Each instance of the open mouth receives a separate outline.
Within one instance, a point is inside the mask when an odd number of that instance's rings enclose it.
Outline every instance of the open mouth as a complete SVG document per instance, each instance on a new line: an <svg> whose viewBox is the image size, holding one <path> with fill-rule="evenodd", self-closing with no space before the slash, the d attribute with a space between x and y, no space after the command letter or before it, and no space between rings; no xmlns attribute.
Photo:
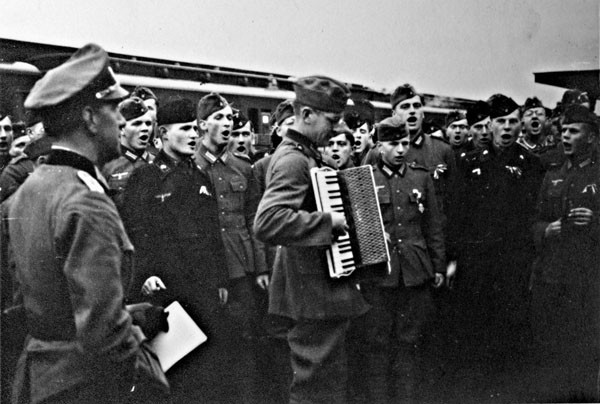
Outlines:
<svg viewBox="0 0 600 404"><path fill-rule="evenodd" d="M6 141L0 141L0 150L7 150L8 148L8 142Z"/></svg>
<svg viewBox="0 0 600 404"><path fill-rule="evenodd" d="M541 123L538 121L534 121L531 123L531 127L534 129L539 129L541 127Z"/></svg>
<svg viewBox="0 0 600 404"><path fill-rule="evenodd" d="M338 154L333 154L331 155L332 159L336 160L340 160L341 158L342 157Z"/></svg>
<svg viewBox="0 0 600 404"><path fill-rule="evenodd" d="M148 141L150 137L148 134L141 134L139 137L139 141L144 143L148 142Z"/></svg>
<svg viewBox="0 0 600 404"><path fill-rule="evenodd" d="M195 148L197 144L197 143L195 140L193 141L188 142L188 146L194 149L195 149Z"/></svg>
<svg viewBox="0 0 600 404"><path fill-rule="evenodd" d="M242 153L246 153L246 151L247 151L245 146L241 145L236 148L236 151Z"/></svg>
<svg viewBox="0 0 600 404"><path fill-rule="evenodd" d="M573 147L572 146L570 143L563 142L563 147L565 152L567 153L571 152Z"/></svg>
<svg viewBox="0 0 600 404"><path fill-rule="evenodd" d="M231 133L229 130L224 130L226 131L221 132L221 136L225 139L228 139Z"/></svg>
<svg viewBox="0 0 600 404"><path fill-rule="evenodd" d="M417 117L413 116L411 116L407 118L407 123L412 124L416 123L417 121Z"/></svg>

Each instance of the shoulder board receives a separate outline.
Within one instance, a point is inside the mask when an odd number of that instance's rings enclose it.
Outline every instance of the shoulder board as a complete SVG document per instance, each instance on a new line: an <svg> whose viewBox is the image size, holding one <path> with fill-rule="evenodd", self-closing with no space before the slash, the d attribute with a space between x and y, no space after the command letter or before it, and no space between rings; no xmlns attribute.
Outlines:
<svg viewBox="0 0 600 404"><path fill-rule="evenodd" d="M445 139L442 132L439 130L429 134L430 138L441 141L447 144L449 144L448 140Z"/></svg>
<svg viewBox="0 0 600 404"><path fill-rule="evenodd" d="M88 173L84 171L78 169L77 174L78 178L92 191L94 192L105 193L103 188L97 180Z"/></svg>
<svg viewBox="0 0 600 404"><path fill-rule="evenodd" d="M236 157L249 163L251 163L251 161L250 157L242 153L236 152L231 153Z"/></svg>
<svg viewBox="0 0 600 404"><path fill-rule="evenodd" d="M420 165L415 162L410 162L412 163L408 164L409 167L416 170L423 170L427 172L430 171L424 166Z"/></svg>

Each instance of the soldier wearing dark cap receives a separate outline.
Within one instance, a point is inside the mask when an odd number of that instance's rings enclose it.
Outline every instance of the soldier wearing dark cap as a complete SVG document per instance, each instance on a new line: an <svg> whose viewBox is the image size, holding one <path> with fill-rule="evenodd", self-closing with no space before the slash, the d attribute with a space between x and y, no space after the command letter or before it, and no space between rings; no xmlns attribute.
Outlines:
<svg viewBox="0 0 600 404"><path fill-rule="evenodd" d="M162 147L160 138L156 130L157 128L157 113L159 106L159 102L158 98L152 90L148 87L138 86L132 91L131 96L140 98L149 111L153 121L153 126L152 126L150 143L147 149L152 155L156 155L157 151Z"/></svg>
<svg viewBox="0 0 600 404"><path fill-rule="evenodd" d="M465 330L479 347L488 342L492 348L504 353L509 349L523 347L518 339L524 336L529 265L533 257L529 230L541 179L541 167L537 157L529 153L516 143L521 127L519 106L510 98L498 93L489 98L492 138L492 146L486 149L469 152L461 163L462 178L458 183L453 212L457 214L451 221L452 238L456 244L454 249L458 255L457 291L461 296L465 317L462 322L468 326Z"/></svg>
<svg viewBox="0 0 600 404"><path fill-rule="evenodd" d="M446 116L445 125L446 126L445 135L453 150L457 160L462 153L468 150L468 136L469 128L466 115L460 111L456 110L451 112Z"/></svg>
<svg viewBox="0 0 600 404"><path fill-rule="evenodd" d="M354 143L352 160L355 166L361 165L369 152L373 148L374 144L372 137L373 126L375 121L375 114L374 107L368 100L352 99L352 105L349 105L344 113L344 120L348 126L353 131L354 139Z"/></svg>
<svg viewBox="0 0 600 404"><path fill-rule="evenodd" d="M600 261L600 171L598 159L598 118L585 107L578 105L567 108L564 117L561 136L567 160L562 166L550 169L545 176L538 199L536 220L533 228L538 257L534 265L532 285L532 316L538 367L533 375L538 382L536 401L553 402L594 402L598 400L596 385L600 354L598 344L600 337L600 273L597 266Z"/></svg>
<svg viewBox="0 0 600 404"><path fill-rule="evenodd" d="M469 126L469 136L471 137L469 149L481 149L488 148L491 144L491 136L490 125L491 121L490 116L490 109L489 104L483 101L477 101L474 105L469 108L467 112L467 122Z"/></svg>
<svg viewBox="0 0 600 404"><path fill-rule="evenodd" d="M395 89L391 97L393 115L397 116L407 124L411 141L411 146L406 157L408 163L413 162L428 169L434 181L438 203L442 213L446 215L446 208L457 170L455 157L451 147L446 141L439 137L435 137L425 134L423 130L424 110L423 97L408 83Z"/></svg>
<svg viewBox="0 0 600 404"><path fill-rule="evenodd" d="M526 150L538 155L546 148L550 146L546 141L548 128L547 121L549 117L546 109L537 97L527 98L521 109L521 117L523 129L523 136L516 141L520 145Z"/></svg>
<svg viewBox="0 0 600 404"><path fill-rule="evenodd" d="M431 289L442 285L446 268L441 212L438 208L433 181L426 168L408 162L406 157L411 146L410 134L400 117L392 117L383 120L376 126L380 157L374 171L379 203L391 253L390 272L374 281L361 282L361 291L373 308L366 316L367 375L368 395L365 402L381 403L396 402L411 402L418 399L419 365L423 349L425 326L432 319L435 312Z"/></svg>
<svg viewBox="0 0 600 404"><path fill-rule="evenodd" d="M590 99L587 92L583 92L578 89L569 89L565 91L561 100L561 105L564 112L567 108L572 105L580 105L590 109L591 105Z"/></svg>
<svg viewBox="0 0 600 404"><path fill-rule="evenodd" d="M331 245L333 238L347 230L343 216L337 212L321 212L317 211L309 173L311 168L320 166L322 160L317 148L326 145L332 134L332 129L340 120L349 96L348 88L338 81L322 76L311 76L298 79L295 85L296 99L294 103L295 122L273 155L267 174L267 188L258 208L254 227L258 238L267 243L283 245L278 252L269 292L269 312L291 319L292 325L287 334L287 339L291 352L293 379L290 391L290 403L316 402L345 403L347 370L344 341L350 318L365 313L368 307L351 281L347 279L329 279L324 248Z"/></svg>
<svg viewBox="0 0 600 404"><path fill-rule="evenodd" d="M97 45L89 44L78 50L63 64L49 71L35 84L24 104L26 108L39 111L48 134L54 138L54 144L46 163L34 171L14 195L9 212L10 225L9 230L17 277L21 290L29 335L16 373L13 399L17 402L43 403L140 402L164 402L167 382L159 368L153 375L144 375L134 363L150 358L145 335L139 327L132 324L132 319L123 304L125 285L131 272L131 256L134 250L113 203L106 195L106 186L98 168L119 155L119 127L125 123L116 105L128 94L119 84L110 70L108 54ZM163 383L142 383L154 377L163 377Z"/></svg>
<svg viewBox="0 0 600 404"><path fill-rule="evenodd" d="M228 148L230 152L240 154L248 157L252 163L255 161L255 155L252 149L253 133L252 123L249 119L245 117L241 111L234 109L233 118L232 131L230 137L229 136Z"/></svg>
<svg viewBox="0 0 600 404"><path fill-rule="evenodd" d="M233 111L227 100L218 94L212 93L200 99L197 109L197 122L203 137L195 156L196 163L209 175L214 187L219 207L219 219L221 226L221 234L226 251L226 259L228 264L230 284L230 307L232 315L237 316L240 327L239 333L251 338L253 333L255 311L253 292L254 283L263 289L267 288L269 279L263 251L253 237L252 225L260 196L257 183L255 182L249 157L236 151L231 152L226 149L233 130Z"/></svg>
<svg viewBox="0 0 600 404"><path fill-rule="evenodd" d="M121 156L113 160L105 165L102 172L107 180L111 192L111 196L115 202L119 210L122 205L122 195L128 180L134 169L152 162L154 156L147 151L154 126L154 122L153 113L147 108L142 99L135 97L131 97L124 100L119 106L119 110L125 119L126 123L122 130L121 139Z"/></svg>
<svg viewBox="0 0 600 404"><path fill-rule="evenodd" d="M158 129L164 146L152 163L135 169L127 185L124 195L123 218L136 249L137 268L130 296L137 301L147 299L165 305L177 299L208 336L208 342L193 352L169 372L174 401L178 403L199 402L236 402L240 399L229 368L231 361L227 331L221 306L227 302L227 273L224 248L221 240L216 197L209 176L197 167L192 158L200 142L196 120L196 107L190 99L175 98L168 101L158 112Z"/></svg>

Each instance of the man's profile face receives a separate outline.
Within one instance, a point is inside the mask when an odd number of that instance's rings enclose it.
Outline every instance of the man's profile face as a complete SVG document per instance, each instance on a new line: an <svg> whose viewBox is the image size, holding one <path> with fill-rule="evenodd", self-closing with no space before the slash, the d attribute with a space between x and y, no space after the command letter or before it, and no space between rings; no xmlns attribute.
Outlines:
<svg viewBox="0 0 600 404"><path fill-rule="evenodd" d="M191 121L191 122L167 124L160 128L166 132L163 138L163 149L170 155L175 155L182 158L192 156L195 152L199 139L198 127L196 121Z"/></svg>
<svg viewBox="0 0 600 404"><path fill-rule="evenodd" d="M318 111L313 110L315 117L313 129L314 131L314 138L310 139L318 146L326 147L328 144L329 139L334 135L333 131L333 127L338 124L342 117L342 113L337 113Z"/></svg>
<svg viewBox="0 0 600 404"><path fill-rule="evenodd" d="M98 136L96 136L99 157L98 164L102 165L120 156L120 128L125 125L125 120L118 108L118 102L105 102L93 108L94 112L97 117Z"/></svg>
<svg viewBox="0 0 600 404"><path fill-rule="evenodd" d="M411 98L399 102L395 107L393 113L406 123L411 134L416 134L421 130L424 118L423 104L420 95L416 95Z"/></svg>
<svg viewBox="0 0 600 404"><path fill-rule="evenodd" d="M226 146L230 138L233 122L233 112L231 107L228 104L227 106L213 113L204 120L200 122L200 126L207 140L215 146L220 147Z"/></svg>

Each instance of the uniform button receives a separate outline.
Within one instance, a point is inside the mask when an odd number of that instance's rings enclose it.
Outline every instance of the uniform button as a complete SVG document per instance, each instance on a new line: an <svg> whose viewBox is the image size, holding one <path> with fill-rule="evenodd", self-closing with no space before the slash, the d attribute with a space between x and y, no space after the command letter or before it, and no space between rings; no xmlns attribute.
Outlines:
<svg viewBox="0 0 600 404"><path fill-rule="evenodd" d="M225 228L222 228L221 231L224 232L225 232Z"/></svg>
<svg viewBox="0 0 600 404"><path fill-rule="evenodd" d="M224 196L223 195L219 195L220 198L224 198Z"/></svg>
<svg viewBox="0 0 600 404"><path fill-rule="evenodd" d="M398 239L398 243L401 243L403 241L400 239Z"/></svg>

